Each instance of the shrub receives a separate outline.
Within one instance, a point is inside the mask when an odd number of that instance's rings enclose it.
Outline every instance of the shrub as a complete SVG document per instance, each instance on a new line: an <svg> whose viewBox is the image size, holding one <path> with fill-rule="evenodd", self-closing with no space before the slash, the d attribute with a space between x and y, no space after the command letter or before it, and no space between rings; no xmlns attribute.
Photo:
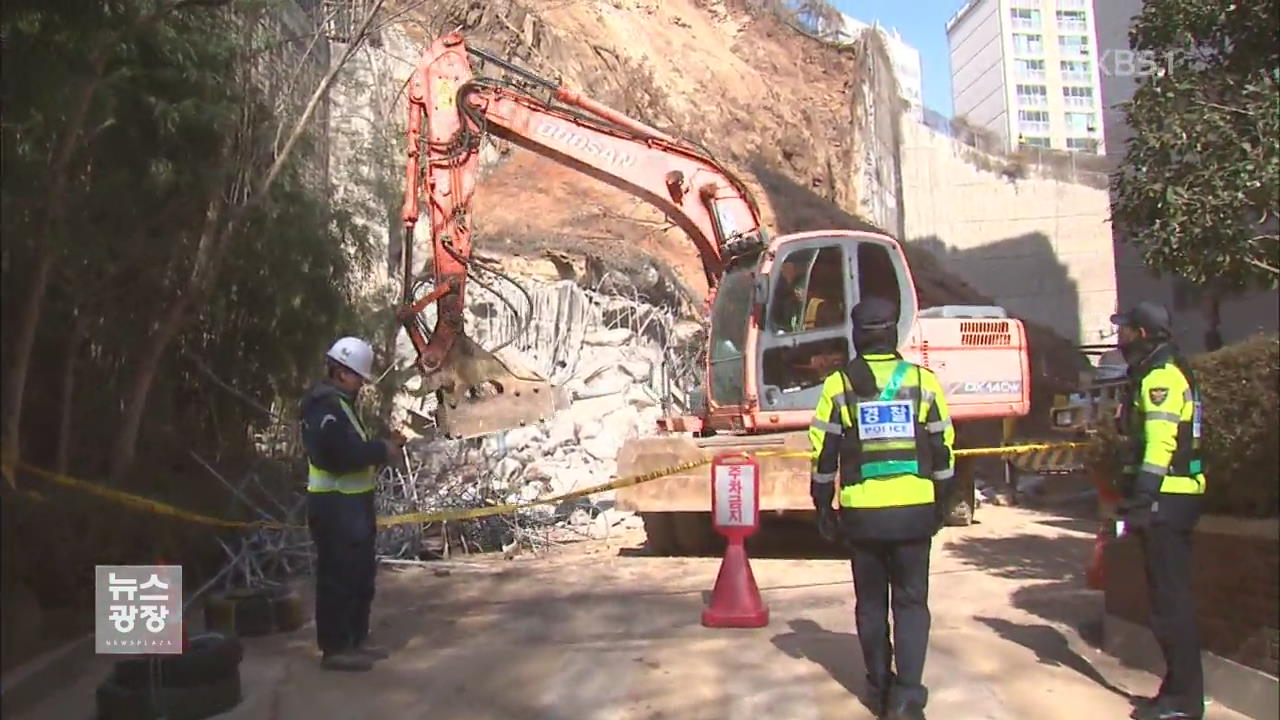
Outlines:
<svg viewBox="0 0 1280 720"><path fill-rule="evenodd" d="M1204 508L1206 512L1245 517L1270 517L1280 515L1280 367L1280 336L1259 335L1217 351L1192 357L1190 361L1201 391L1204 407L1203 426L1204 457L1207 488ZM1111 428L1103 428L1089 457L1094 470L1109 478L1117 478L1119 469L1115 457L1120 441Z"/></svg>

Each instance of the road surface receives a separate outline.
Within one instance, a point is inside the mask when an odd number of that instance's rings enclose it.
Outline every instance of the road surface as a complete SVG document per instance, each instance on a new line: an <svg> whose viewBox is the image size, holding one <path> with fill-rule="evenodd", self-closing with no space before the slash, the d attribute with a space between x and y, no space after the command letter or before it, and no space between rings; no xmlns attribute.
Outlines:
<svg viewBox="0 0 1280 720"><path fill-rule="evenodd" d="M394 654L363 675L326 672L319 668L310 624L296 633L248 640L241 670L245 700L225 717L246 720L400 718L538 720L755 720L857 720L874 716L859 700L864 674L855 635L849 564L838 559L757 558L751 563L772 617L768 627L743 631L702 628L699 616L718 569L718 559L646 557L638 528L615 529L611 539L577 543L537 557L487 557L452 564L446 576L434 568L383 568L375 608L376 638ZM1151 694L1158 680L1150 674L1122 667L1091 644L1102 615L1102 596L1083 587L1094 522L1021 509L985 506L971 528L946 528L935 542L931 571L932 637L926 672L930 718L952 720L1126 718L1130 712L1129 693ZM89 656L64 674L62 691L7 716L18 718L91 718L94 688L109 670L110 658ZM1224 720L1241 717L1214 705L1208 717Z"/></svg>

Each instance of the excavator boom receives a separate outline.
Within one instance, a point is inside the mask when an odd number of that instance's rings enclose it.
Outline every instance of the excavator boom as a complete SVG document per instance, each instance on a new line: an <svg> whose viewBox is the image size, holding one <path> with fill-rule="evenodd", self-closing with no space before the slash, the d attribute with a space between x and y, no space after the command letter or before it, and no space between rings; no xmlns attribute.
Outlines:
<svg viewBox="0 0 1280 720"><path fill-rule="evenodd" d="M763 245L759 210L744 183L720 166L705 150L665 134L569 89L466 45L457 33L438 38L425 52L409 83L408 151L403 219L405 233L402 254L404 304L398 315L415 348L427 388L442 394L437 423L448 436L468 437L535 422L567 404L567 398L539 378L520 377L464 334L466 290L472 255L470 204L478 182L480 145L486 134L502 138L647 200L687 234L699 252L712 297L729 258ZM418 292L426 284L413 259L414 228L424 214L419 201L425 201L430 228L434 282L430 292ZM474 76L470 56L498 65L514 79ZM434 302L437 321L429 333L421 314Z"/></svg>

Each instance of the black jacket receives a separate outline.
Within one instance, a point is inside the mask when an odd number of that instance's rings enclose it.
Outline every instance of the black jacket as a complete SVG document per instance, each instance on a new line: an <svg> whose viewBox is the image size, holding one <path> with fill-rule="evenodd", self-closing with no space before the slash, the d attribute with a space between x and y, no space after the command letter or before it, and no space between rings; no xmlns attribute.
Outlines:
<svg viewBox="0 0 1280 720"><path fill-rule="evenodd" d="M386 445L378 439L363 440L339 401L345 400L354 413L354 399L327 381L322 381L310 389L300 402L301 437L309 461L321 469L334 474L347 474L386 462Z"/></svg>

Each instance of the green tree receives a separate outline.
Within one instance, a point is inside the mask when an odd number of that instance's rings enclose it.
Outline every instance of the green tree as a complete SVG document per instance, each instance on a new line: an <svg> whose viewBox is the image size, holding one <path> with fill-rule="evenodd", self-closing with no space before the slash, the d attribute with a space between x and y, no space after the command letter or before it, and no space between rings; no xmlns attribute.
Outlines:
<svg viewBox="0 0 1280 720"><path fill-rule="evenodd" d="M1280 23L1280 1L1230 2L1223 0L1147 0L1129 35L1132 49L1155 61L1156 72L1140 79L1134 97L1124 108L1125 119L1133 131L1121 169L1113 177L1112 220L1142 252L1147 265L1157 272L1179 275L1218 297L1259 284L1274 286L1280 278L1280 52L1274 34Z"/></svg>

